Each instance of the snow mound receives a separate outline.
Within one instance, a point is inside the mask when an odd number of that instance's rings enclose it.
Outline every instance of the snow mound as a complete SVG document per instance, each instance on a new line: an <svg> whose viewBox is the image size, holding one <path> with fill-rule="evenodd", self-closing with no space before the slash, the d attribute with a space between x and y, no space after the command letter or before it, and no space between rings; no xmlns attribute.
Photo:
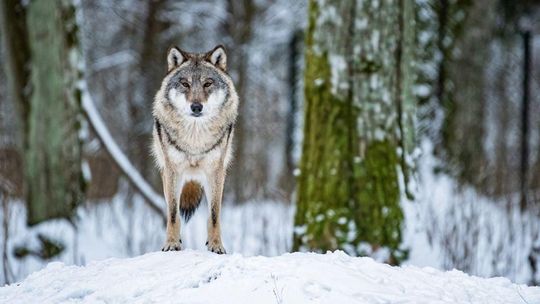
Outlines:
<svg viewBox="0 0 540 304"><path fill-rule="evenodd" d="M376 262L370 258L359 258L351 257L340 251L325 254L305 253L295 253L274 257L244 257L240 255L219 255L200 251L187 250L179 252L156 252L129 259L109 259L91 263L86 266L68 266L58 262L51 263L43 270L33 273L21 282L0 288L0 303L207 303L423 303L540 303L540 288L514 284L504 278L494 278L488 279L471 276L456 270L444 272L431 268L420 268L411 266L394 267Z"/></svg>

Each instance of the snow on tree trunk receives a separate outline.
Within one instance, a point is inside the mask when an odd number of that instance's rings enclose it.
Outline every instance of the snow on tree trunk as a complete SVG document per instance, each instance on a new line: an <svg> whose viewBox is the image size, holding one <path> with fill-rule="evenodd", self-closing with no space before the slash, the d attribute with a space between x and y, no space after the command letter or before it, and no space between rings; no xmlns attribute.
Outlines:
<svg viewBox="0 0 540 304"><path fill-rule="evenodd" d="M411 1L399 0L375 1L309 1L309 21L306 42L305 95L306 96L303 152L300 169L297 213L295 219L294 250L324 250L343 249L352 254L369 254L380 248L389 248L388 262L397 263L404 258L404 251L400 249L402 213L399 205L401 197L405 195L410 157L415 142L413 124L415 101L411 91L414 79L412 45L414 37L414 5Z"/></svg>
<svg viewBox="0 0 540 304"><path fill-rule="evenodd" d="M75 84L81 76L77 66L77 27L75 17L75 9L71 1L58 0L54 1L30 1L26 7L26 18L28 39L30 51L30 83L31 93L28 119L29 127L27 137L29 146L25 150L25 163L28 212L28 224L35 224L50 218L71 216L77 203L81 201L84 185L81 169L81 142L79 135L81 114L80 93Z"/></svg>

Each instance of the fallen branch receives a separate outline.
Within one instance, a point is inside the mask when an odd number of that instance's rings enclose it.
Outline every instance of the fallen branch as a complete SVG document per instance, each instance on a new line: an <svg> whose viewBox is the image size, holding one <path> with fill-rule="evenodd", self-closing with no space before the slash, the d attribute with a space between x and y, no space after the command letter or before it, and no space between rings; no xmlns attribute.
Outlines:
<svg viewBox="0 0 540 304"><path fill-rule="evenodd" d="M92 128L108 153L131 183L140 193L144 198L149 207L157 213L163 219L164 223L166 219L164 209L160 206L165 206L165 202L161 195L155 192L121 150L112 137L94 104L88 92L84 92L82 98L82 105L83 111Z"/></svg>

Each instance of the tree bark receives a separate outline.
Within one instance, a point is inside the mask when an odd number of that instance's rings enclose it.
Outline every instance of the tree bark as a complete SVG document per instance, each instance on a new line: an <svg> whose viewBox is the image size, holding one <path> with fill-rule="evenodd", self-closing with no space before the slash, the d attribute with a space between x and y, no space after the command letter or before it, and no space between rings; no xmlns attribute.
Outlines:
<svg viewBox="0 0 540 304"><path fill-rule="evenodd" d="M233 185L234 202L241 203L247 200L251 194L256 193L256 183L254 179L258 172L253 167L247 147L245 142L248 137L249 127L246 123L249 109L249 105L252 101L247 99L248 66L246 49L252 35L252 25L257 9L254 0L244 0L240 1L227 0L227 7L230 14L225 27L226 34L231 38L233 45L228 48L236 52L230 52L231 60L229 60L236 68L237 74L236 85L240 100L239 115L235 127L235 158L231 168L231 177L227 179Z"/></svg>
<svg viewBox="0 0 540 304"><path fill-rule="evenodd" d="M280 187L288 200L295 189L295 179L293 175L293 172L296 166L294 156L295 140L295 132L297 125L297 117L299 110L298 92L299 86L299 78L301 77L300 56L300 52L303 36L301 31L295 31L292 36L289 45L288 79L289 83L289 97L288 110L286 116L285 140L284 151L285 166L281 174L280 181Z"/></svg>
<svg viewBox="0 0 540 304"><path fill-rule="evenodd" d="M0 3L0 25L5 53L5 72L7 76L8 83L8 87L19 115L19 123L21 124L23 137L22 141L22 145L26 150L27 146L27 140L26 136L29 130L28 117L30 111L29 90L26 89L29 81L29 70L28 66L29 48L27 39L25 10L20 0L5 0Z"/></svg>
<svg viewBox="0 0 540 304"><path fill-rule="evenodd" d="M81 142L79 136L81 112L80 107L80 93L76 86L81 74L77 67L77 26L75 18L75 9L71 2L62 0L50 1L31 1L24 7L20 2L10 0L2 4L3 26L10 71L12 95L19 107L23 121L24 149L25 193L28 213L27 222L32 225L47 219L58 217L68 218L72 216L76 205L82 200L84 185L81 167Z"/></svg>
<svg viewBox="0 0 540 304"><path fill-rule="evenodd" d="M326 250L343 249L352 254L368 254L381 247L386 247L390 250L389 262L397 263L405 257L405 251L401 250L401 225L403 214L399 204L407 189L399 187L400 178L410 175L409 155L414 147L414 122L415 100L412 94L414 75L412 66L414 33L414 3L405 0L380 2L360 1L335 1L327 1L322 5L315 1L310 1L306 48L305 93L306 98L303 152L299 179L298 204L295 222L294 250Z"/></svg>
<svg viewBox="0 0 540 304"><path fill-rule="evenodd" d="M160 179L154 168L153 164L148 158L149 153L148 149L140 149L140 147L146 147L151 140L151 136L152 124L147 123L152 120L150 111L155 93L159 88L161 84L161 80L166 72L166 65L164 61L166 55L165 51L171 46L170 41L163 41L160 35L170 27L168 23L161 20L160 15L166 8L166 1L162 0L147 0L147 11L140 52L139 69L140 77L134 90L136 94L133 99L129 102L129 109L131 120L131 127L128 131L128 137L130 141L129 156L132 161L144 176L150 176Z"/></svg>
<svg viewBox="0 0 540 304"><path fill-rule="evenodd" d="M521 144L520 174L520 192L521 196L520 201L520 207L523 212L526 209L528 204L528 195L529 188L528 179L529 157L529 119L530 97L530 85L531 63L531 33L527 31L523 33L523 79L521 116Z"/></svg>

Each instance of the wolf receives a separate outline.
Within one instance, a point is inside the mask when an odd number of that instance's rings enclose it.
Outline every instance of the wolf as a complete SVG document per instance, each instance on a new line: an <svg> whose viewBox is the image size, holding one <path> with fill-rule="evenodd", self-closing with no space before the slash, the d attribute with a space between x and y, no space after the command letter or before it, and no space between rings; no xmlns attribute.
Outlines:
<svg viewBox="0 0 540 304"><path fill-rule="evenodd" d="M180 235L180 214L186 223L198 207L204 195L208 204L209 214L207 226L207 240L206 245L209 251L221 254L226 254L221 238L220 215L226 173L232 159L234 130L238 112L238 96L232 80L227 71L227 57L225 49L221 44L207 53L192 53L184 51L177 47L171 47L167 53L167 73L154 99L153 106L154 123L152 137L152 151L162 178L164 194L168 208L166 234L166 239L162 251L182 250L182 241Z"/></svg>

